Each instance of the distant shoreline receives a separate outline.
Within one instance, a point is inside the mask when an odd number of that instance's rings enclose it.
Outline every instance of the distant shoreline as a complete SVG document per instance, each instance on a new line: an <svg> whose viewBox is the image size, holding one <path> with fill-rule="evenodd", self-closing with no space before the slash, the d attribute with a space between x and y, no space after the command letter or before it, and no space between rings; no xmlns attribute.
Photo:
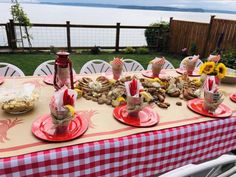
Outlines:
<svg viewBox="0 0 236 177"><path fill-rule="evenodd" d="M165 11L169 11L174 12L172 11L181 12L189 12L208 13L217 13L232 14L236 14L236 11L220 10L211 10L199 8L180 8L174 7L156 6L142 6L126 5L122 5L106 4L88 3L62 3L44 2L40 2L39 4L57 5L72 6L92 7L113 8L123 9L146 10L150 10ZM38 4L36 3L31 3L34 4Z"/></svg>
<svg viewBox="0 0 236 177"><path fill-rule="evenodd" d="M236 15L236 11L222 10L214 10L199 8L181 8L175 7L157 6L143 6L127 5L123 5L107 4L89 3L69 3L63 2L64 3L47 2L38 2L40 3L34 2L21 2L21 4L33 4L52 5L73 6L88 7L107 8L125 9L134 10L150 10L175 12L186 12L205 13L214 13L231 14ZM0 2L1 5L1 3L5 4L9 4L11 2Z"/></svg>
<svg viewBox="0 0 236 177"><path fill-rule="evenodd" d="M236 14L212 13L187 12L167 11L149 10L133 9L111 8L98 7L78 6L73 6L58 4L53 5L49 4L31 3L22 3L21 5L26 13L29 17L33 23L55 23L59 24L61 23L65 24L65 21L69 21L74 24L93 24L102 25L100 24L108 25L115 24L118 22L124 25L141 25L145 26L158 21L164 21L168 22L171 16L172 17L177 20L191 21L196 22L209 23L211 16L215 14L216 18L231 20L236 20ZM0 3L0 13L1 11L0 20L3 23L7 23L12 17L10 11L11 3Z"/></svg>

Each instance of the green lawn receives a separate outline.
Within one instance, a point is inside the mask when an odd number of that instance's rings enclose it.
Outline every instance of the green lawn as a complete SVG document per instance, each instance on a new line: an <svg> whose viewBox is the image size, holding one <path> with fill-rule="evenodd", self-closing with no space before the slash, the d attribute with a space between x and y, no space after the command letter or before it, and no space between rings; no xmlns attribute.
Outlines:
<svg viewBox="0 0 236 177"><path fill-rule="evenodd" d="M73 67L78 74L83 64L90 60L95 59L102 59L109 62L110 61L116 56L121 56L119 57L134 59L142 64L144 68L146 68L150 60L151 60L155 57L165 56L167 60L168 60L176 67L178 67L180 62L182 58L181 56L175 56L168 54L159 53L147 54L121 54L107 53L103 54L94 55L88 54L71 54L70 57L72 59L73 63ZM37 66L43 62L49 60L55 59L55 55L51 54L0 54L0 62L4 62L13 64L19 67L27 75L32 75Z"/></svg>

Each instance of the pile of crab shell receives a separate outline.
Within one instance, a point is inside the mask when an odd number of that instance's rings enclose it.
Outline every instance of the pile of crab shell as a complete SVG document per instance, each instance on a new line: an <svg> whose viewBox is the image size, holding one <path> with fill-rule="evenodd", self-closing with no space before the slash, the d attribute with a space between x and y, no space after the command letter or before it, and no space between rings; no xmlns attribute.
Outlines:
<svg viewBox="0 0 236 177"><path fill-rule="evenodd" d="M91 78L85 77L84 77L78 81L78 85L76 87L82 90L83 92L83 97L88 100L92 100L93 101L98 102L98 104L105 104L114 106L119 106L120 104L125 102L125 96L126 98L124 82L132 80L131 79L131 77L125 77L118 81L110 80L104 76L99 76L94 82ZM120 101L119 98L124 98Z"/></svg>
<svg viewBox="0 0 236 177"><path fill-rule="evenodd" d="M170 105L170 103L166 102L166 96L174 97L178 97L181 99L190 100L199 97L199 91L200 85L195 82L196 80L189 79L186 75L175 77L170 77L162 79L154 78L156 79L142 78L139 79L143 87L143 89L140 95L144 97L144 101L150 103L154 103L161 108L168 108ZM83 97L88 100L94 101L99 103L97 104L104 104L111 105L114 107L118 106L126 102L126 97L125 84L123 83L133 80L131 76L124 77L117 81L112 79L110 80L104 76L98 76L95 81L88 77L84 77L79 80L76 87L83 91Z"/></svg>

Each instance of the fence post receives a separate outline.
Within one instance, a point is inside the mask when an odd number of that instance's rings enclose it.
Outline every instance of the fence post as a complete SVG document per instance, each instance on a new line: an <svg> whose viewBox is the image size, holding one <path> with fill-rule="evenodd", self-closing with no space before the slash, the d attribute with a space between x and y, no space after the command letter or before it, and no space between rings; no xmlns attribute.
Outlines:
<svg viewBox="0 0 236 177"><path fill-rule="evenodd" d="M173 19L173 17L170 17L169 25L169 29L168 40L168 50L170 53L171 41L171 26Z"/></svg>
<svg viewBox="0 0 236 177"><path fill-rule="evenodd" d="M70 28L70 21L66 21L67 37L67 48L68 52L71 52L71 41Z"/></svg>
<svg viewBox="0 0 236 177"><path fill-rule="evenodd" d="M156 38L156 50L158 51L162 51L163 47L162 43L163 41L163 37L162 30L163 26L164 25L160 24L158 32L155 34L157 35Z"/></svg>
<svg viewBox="0 0 236 177"><path fill-rule="evenodd" d="M12 49L11 37L10 32L10 26L9 28L10 24L8 23L7 22L5 28L6 32L8 44L8 47Z"/></svg>
<svg viewBox="0 0 236 177"><path fill-rule="evenodd" d="M215 17L215 15L212 15L210 21L207 34L204 46L202 54L203 57L206 56L207 48L208 40L209 42L211 32L212 26L213 21Z"/></svg>
<svg viewBox="0 0 236 177"><path fill-rule="evenodd" d="M119 47L120 33L120 23L117 23L116 26L116 37L115 50L117 52L119 52Z"/></svg>
<svg viewBox="0 0 236 177"><path fill-rule="evenodd" d="M13 19L8 20L10 21L9 26L9 33L11 37L10 36L10 41L12 50L16 49L17 47L16 41L17 43L16 39L16 35L15 32L14 23Z"/></svg>

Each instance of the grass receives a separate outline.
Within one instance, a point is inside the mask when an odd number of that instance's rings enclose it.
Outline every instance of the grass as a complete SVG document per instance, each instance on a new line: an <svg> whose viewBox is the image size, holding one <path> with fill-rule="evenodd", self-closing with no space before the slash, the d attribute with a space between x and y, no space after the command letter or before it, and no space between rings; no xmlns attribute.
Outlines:
<svg viewBox="0 0 236 177"><path fill-rule="evenodd" d="M151 60L155 57L165 56L167 60L168 60L176 67L178 67L180 62L182 58L181 56L176 56L168 54L161 53L143 54L131 54L103 53L96 55L89 54L85 54L81 53L83 54L72 54L71 53L70 58L73 62L73 67L78 74L80 70L84 63L85 63L90 60L97 59L101 59L109 62L110 61L116 56L121 56L119 57L134 59L143 65L144 68L146 68L150 60ZM43 62L49 60L55 59L55 55L53 54L42 53L34 54L23 54L19 53L21 54L0 54L0 62L4 62L13 64L20 68L26 75L32 75L37 66Z"/></svg>

